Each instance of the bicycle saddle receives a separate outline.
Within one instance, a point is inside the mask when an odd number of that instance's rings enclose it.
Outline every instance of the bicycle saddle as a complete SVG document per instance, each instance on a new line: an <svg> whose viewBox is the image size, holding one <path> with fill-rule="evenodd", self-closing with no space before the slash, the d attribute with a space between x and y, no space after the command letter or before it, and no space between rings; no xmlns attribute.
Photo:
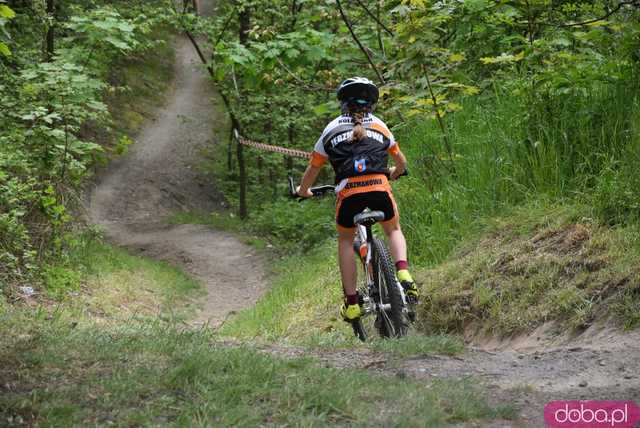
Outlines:
<svg viewBox="0 0 640 428"><path fill-rule="evenodd" d="M354 216L354 223L365 226L372 225L380 221L385 221L385 214L381 211L365 211L361 213Z"/></svg>

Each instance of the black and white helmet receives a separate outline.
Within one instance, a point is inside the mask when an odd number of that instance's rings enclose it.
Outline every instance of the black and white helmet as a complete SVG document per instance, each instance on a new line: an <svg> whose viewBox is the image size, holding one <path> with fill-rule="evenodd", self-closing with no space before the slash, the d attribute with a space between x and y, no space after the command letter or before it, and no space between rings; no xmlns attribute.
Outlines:
<svg viewBox="0 0 640 428"><path fill-rule="evenodd" d="M337 89L337 96L338 100L344 103L352 99L360 99L368 101L372 105L377 104L379 97L379 91L376 85L369 79L362 77L354 77L344 80Z"/></svg>

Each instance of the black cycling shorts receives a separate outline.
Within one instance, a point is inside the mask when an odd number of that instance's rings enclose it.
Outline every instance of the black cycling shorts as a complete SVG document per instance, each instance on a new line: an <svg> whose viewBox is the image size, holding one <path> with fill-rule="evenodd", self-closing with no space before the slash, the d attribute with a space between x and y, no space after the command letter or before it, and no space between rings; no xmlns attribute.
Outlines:
<svg viewBox="0 0 640 428"><path fill-rule="evenodd" d="M388 192L384 191L373 191L369 192L358 193L345 198L338 203L336 215L336 221L338 225L344 228L353 228L355 225L353 220L356 215L361 213L366 207L373 211L382 211L385 215L385 221L393 219L397 213L396 205L392 195Z"/></svg>

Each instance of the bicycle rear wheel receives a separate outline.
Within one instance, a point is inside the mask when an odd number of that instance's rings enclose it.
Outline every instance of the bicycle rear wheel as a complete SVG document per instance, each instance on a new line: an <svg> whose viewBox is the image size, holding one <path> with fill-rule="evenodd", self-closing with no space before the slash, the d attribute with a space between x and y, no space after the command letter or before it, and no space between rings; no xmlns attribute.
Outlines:
<svg viewBox="0 0 640 428"><path fill-rule="evenodd" d="M379 238L373 238L373 276L376 289L379 293L379 302L390 307L386 310L381 308L378 312L375 325L379 333L382 337L401 337L407 334L408 324L404 311L404 305L401 292L396 279L394 266L388 250L385 244Z"/></svg>

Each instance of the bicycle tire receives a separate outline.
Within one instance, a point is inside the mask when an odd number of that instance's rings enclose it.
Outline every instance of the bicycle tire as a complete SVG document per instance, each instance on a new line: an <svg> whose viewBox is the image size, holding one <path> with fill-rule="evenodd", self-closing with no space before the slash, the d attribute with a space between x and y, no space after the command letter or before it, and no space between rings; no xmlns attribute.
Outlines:
<svg viewBox="0 0 640 428"><path fill-rule="evenodd" d="M394 265L386 245L378 238L373 238L373 271L374 282L377 288L383 293L381 302L390 304L390 311L380 310L375 323L379 333L383 337L401 337L407 334L408 324L403 310L404 306L401 293L396 280Z"/></svg>

